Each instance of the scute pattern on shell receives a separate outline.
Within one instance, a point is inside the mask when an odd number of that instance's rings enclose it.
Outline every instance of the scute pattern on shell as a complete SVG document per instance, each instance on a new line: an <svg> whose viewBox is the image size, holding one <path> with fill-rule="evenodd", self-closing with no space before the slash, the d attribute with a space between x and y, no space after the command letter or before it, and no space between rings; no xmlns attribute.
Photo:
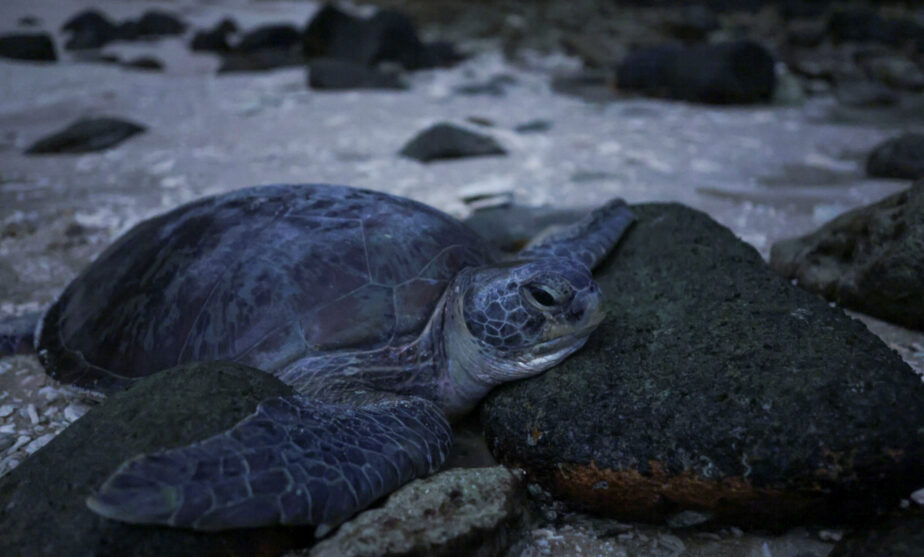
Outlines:
<svg viewBox="0 0 924 557"><path fill-rule="evenodd" d="M339 186L313 185L274 185L246 189L198 201L137 225L107 250L65 290L46 315L38 344L46 366L59 379L102 390L123 387L125 382L187 361L234 360L271 372L300 357L326 351L399 345L420 333L449 280L463 267L491 262L494 256L482 240L458 221L426 205L382 193Z"/></svg>

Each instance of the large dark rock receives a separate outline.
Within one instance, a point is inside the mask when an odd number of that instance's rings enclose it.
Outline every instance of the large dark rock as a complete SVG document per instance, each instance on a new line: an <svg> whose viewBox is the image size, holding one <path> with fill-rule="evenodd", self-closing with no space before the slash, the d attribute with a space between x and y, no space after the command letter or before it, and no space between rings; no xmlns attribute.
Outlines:
<svg viewBox="0 0 924 557"><path fill-rule="evenodd" d="M60 131L39 140L26 149L25 153L34 155L41 154L72 153L81 153L99 151L112 147L135 135L145 131L144 127L132 122L115 118L100 117L102 118L88 118L79 120Z"/></svg>
<svg viewBox="0 0 924 557"><path fill-rule="evenodd" d="M629 54L617 67L617 84L620 90L636 91L649 95L696 102L722 104L764 102L771 98L775 85L774 58L764 47L749 41L689 46L666 45L638 50Z"/></svg>
<svg viewBox="0 0 924 557"><path fill-rule="evenodd" d="M124 460L143 453L184 445L225 430L253 412L261 399L292 394L291 389L265 372L230 363L208 363L171 369L141 380L133 388L113 396L78 420L9 474L0 479L0 524L0 555L97 556L131 556L278 555L291 548L304 545L306 533L298 529L266 528L203 534L181 529L129 525L101 518L85 507L85 500Z"/></svg>
<svg viewBox="0 0 924 557"><path fill-rule="evenodd" d="M864 527L856 532L852 532L838 543L828 557L920 557L924 550L924 515L917 514L901 517L896 517L882 523Z"/></svg>
<svg viewBox="0 0 924 557"><path fill-rule="evenodd" d="M181 35L185 30L187 26L180 18L170 13L157 10L148 10L139 19L123 21L117 28L117 38L126 41L153 39L168 36Z"/></svg>
<svg viewBox="0 0 924 557"><path fill-rule="evenodd" d="M913 179L924 178L924 134L918 133L907 133L885 141L874 148L867 159L866 170L869 176L879 177Z"/></svg>
<svg viewBox="0 0 924 557"><path fill-rule="evenodd" d="M292 24L276 24L262 26L245 33L235 48L236 52L251 53L263 50L273 50L288 51L297 49L301 41L301 35Z"/></svg>
<svg viewBox="0 0 924 557"><path fill-rule="evenodd" d="M410 141L401 149L400 154L406 157L415 159L422 162L429 162L434 160L462 158L481 156L505 155L506 151L489 136L470 131L448 123L439 123L421 132Z"/></svg>
<svg viewBox="0 0 924 557"><path fill-rule="evenodd" d="M608 316L581 351L540 376L500 387L483 403L481 416L492 452L504 462L525 468L530 479L573 506L619 517L656 520L690 509L727 523L772 528L818 520L848 521L894 506L924 474L924 386L910 368L862 324L772 272L755 250L704 214L676 204L635 205L638 222L596 275L605 297Z"/></svg>
<svg viewBox="0 0 924 557"><path fill-rule="evenodd" d="M96 10L91 9L83 11L69 19L62 27L63 31L72 33L64 48L72 50L99 48L117 38L117 26L104 14Z"/></svg>
<svg viewBox="0 0 924 557"><path fill-rule="evenodd" d="M323 57L338 58L369 66L373 66L382 62L394 62L409 70L449 65L461 59L449 43L443 42L425 44L419 39L414 22L407 16L400 12L392 10L380 10L368 19L357 18L341 10L332 4L325 4L308 23L302 37L302 47L305 58Z"/></svg>
<svg viewBox="0 0 924 557"><path fill-rule="evenodd" d="M405 87L398 74L385 72L350 61L331 58L316 58L310 62L308 70L308 84L310 88L324 90L375 89L403 89Z"/></svg>
<svg viewBox="0 0 924 557"><path fill-rule="evenodd" d="M910 189L888 197L880 202L848 212L839 216L816 231L803 237L775 243L771 251L771 265L786 277L797 279L800 286L844 306L908 327L924 330L924 179L913 185Z"/></svg>
<svg viewBox="0 0 924 557"><path fill-rule="evenodd" d="M51 37L46 33L19 33L8 35L0 36L0 57L13 59L33 61L57 61L57 55Z"/></svg>
<svg viewBox="0 0 924 557"><path fill-rule="evenodd" d="M197 31L194 35L190 43L190 49L194 51L225 53L231 50L230 44L228 38L230 34L236 32L238 28L233 19L225 18L210 29Z"/></svg>

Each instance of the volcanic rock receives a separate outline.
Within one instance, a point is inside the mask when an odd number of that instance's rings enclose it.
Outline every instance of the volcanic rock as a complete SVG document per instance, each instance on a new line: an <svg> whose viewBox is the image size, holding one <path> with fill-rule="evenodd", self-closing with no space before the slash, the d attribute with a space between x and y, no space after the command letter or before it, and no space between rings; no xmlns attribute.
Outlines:
<svg viewBox="0 0 924 557"><path fill-rule="evenodd" d="M575 507L620 517L659 521L688 509L713 516L716 521L768 529L820 520L858 520L884 508L892 508L924 474L924 384L900 358L859 322L773 273L755 250L704 214L677 204L646 204L633 207L638 221L596 275L603 293L608 316L581 351L538 377L501 386L483 403L481 416L492 452L503 462L525 468L529 479Z"/></svg>
<svg viewBox="0 0 924 557"><path fill-rule="evenodd" d="M908 190L892 195L877 203L842 214L816 231L803 237L775 243L771 251L770 264L786 277L798 280L799 286L839 304L911 328L924 329L924 208L924 181L919 181Z"/></svg>
<svg viewBox="0 0 924 557"><path fill-rule="evenodd" d="M84 502L123 461L139 454L188 444L225 430L253 412L259 402L267 397L292 395L291 389L269 374L233 363L199 363L164 371L139 381L134 387L112 396L82 417L10 473L0 479L0 523L0 554L9 555L181 556L224 555L277 555L310 542L311 531L288 528L263 528L203 534L189 530L131 525L105 519L88 510Z"/></svg>

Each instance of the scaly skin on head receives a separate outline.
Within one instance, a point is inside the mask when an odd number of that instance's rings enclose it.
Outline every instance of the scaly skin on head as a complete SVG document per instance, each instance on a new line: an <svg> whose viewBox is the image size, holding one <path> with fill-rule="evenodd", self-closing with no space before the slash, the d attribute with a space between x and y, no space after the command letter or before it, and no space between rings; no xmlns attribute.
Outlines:
<svg viewBox="0 0 924 557"><path fill-rule="evenodd" d="M442 303L445 368L440 383L439 401L450 418L466 413L493 387L504 382L530 377L550 368L581 347L603 318L599 290L586 267L577 261L561 258L548 258L535 261L510 263L463 270L449 287Z"/></svg>

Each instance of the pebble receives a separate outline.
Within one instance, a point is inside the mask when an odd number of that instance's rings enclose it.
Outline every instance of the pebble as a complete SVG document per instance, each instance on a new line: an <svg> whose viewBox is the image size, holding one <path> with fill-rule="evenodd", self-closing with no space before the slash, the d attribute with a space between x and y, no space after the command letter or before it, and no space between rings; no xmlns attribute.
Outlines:
<svg viewBox="0 0 924 557"><path fill-rule="evenodd" d="M64 416L68 423L72 423L84 415L88 411L88 407L84 405L76 403L70 403L64 410Z"/></svg>
<svg viewBox="0 0 924 557"><path fill-rule="evenodd" d="M8 451L10 453L14 452L31 441L31 438L25 435L20 435L16 441L13 445Z"/></svg>
<svg viewBox="0 0 924 557"><path fill-rule="evenodd" d="M34 404L30 403L25 409L25 411L32 425L38 425L39 421L38 413Z"/></svg>
<svg viewBox="0 0 924 557"><path fill-rule="evenodd" d="M38 438L31 441L24 449L27 454L31 455L44 446L54 438L57 435L53 433L47 433Z"/></svg>
<svg viewBox="0 0 924 557"><path fill-rule="evenodd" d="M11 415L16 408L12 405L7 404L7 405L0 406L0 418L5 418Z"/></svg>
<svg viewBox="0 0 924 557"><path fill-rule="evenodd" d="M913 501L919 505L924 506L924 487L912 493L910 497Z"/></svg>
<svg viewBox="0 0 924 557"><path fill-rule="evenodd" d="M835 530L820 530L818 533L818 537L823 541L830 541L835 542L839 541L843 536L843 531Z"/></svg>

